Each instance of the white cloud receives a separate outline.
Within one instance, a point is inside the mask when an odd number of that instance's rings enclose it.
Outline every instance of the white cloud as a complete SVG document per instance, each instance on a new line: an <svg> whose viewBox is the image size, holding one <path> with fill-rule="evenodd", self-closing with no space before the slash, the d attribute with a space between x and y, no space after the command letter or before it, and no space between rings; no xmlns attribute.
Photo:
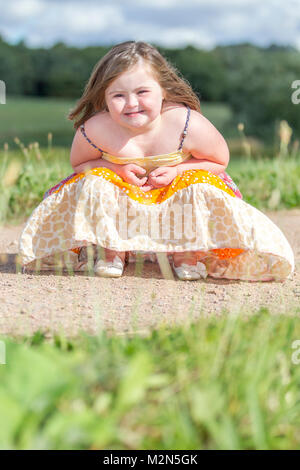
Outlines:
<svg viewBox="0 0 300 470"><path fill-rule="evenodd" d="M3 8L4 16L7 10L10 16L16 20L16 21L20 20L25 21L29 19L33 16L41 14L45 5L39 0L26 0L26 3L22 0L14 0L14 2L7 4L1 8L1 13Z"/></svg>
<svg viewBox="0 0 300 470"><path fill-rule="evenodd" d="M4 0L0 0L0 34L10 42L16 42L22 38L32 47L49 46L59 41L63 41L70 45L84 46L89 45L113 44L127 40L143 40L169 47L179 47L189 44L208 49L218 44L227 44L248 41L265 47L271 43L296 45L300 50L300 17L299 0L270 0L266 3L259 0L110 0L63 0L15 0L9 3Z"/></svg>
<svg viewBox="0 0 300 470"><path fill-rule="evenodd" d="M48 35L50 32L50 28L56 27L55 28L63 38L72 36L75 43L80 34L90 32L90 33L99 32L106 29L109 24L111 28L116 28L121 27L124 23L124 18L121 11L117 8L113 6L106 5L102 7L97 5L93 7L92 14L88 13L85 2L75 6L75 9L72 4L61 5L60 8L61 14L58 14L57 9L49 10L47 17L40 20L38 28L41 32L48 24Z"/></svg>

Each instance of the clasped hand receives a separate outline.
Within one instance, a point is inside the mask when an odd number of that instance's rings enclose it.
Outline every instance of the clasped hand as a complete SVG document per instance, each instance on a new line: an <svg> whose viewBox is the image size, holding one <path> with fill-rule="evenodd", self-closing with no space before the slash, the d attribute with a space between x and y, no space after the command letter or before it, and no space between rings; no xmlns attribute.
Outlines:
<svg viewBox="0 0 300 470"><path fill-rule="evenodd" d="M146 173L146 170L138 165L129 163L131 164L122 165L120 169L119 174L126 182L140 187L140 189L146 192L150 190L160 188L166 186L172 182L177 175L177 170L176 166L168 167L159 167L150 172L148 176L141 176Z"/></svg>

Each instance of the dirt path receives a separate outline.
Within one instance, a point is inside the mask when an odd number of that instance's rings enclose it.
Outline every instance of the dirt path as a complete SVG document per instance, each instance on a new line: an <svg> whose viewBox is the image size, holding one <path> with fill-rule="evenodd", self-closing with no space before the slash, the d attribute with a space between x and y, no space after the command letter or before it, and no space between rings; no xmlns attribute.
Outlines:
<svg viewBox="0 0 300 470"><path fill-rule="evenodd" d="M66 273L60 275L50 272L42 272L38 274L16 274L15 257L17 250L19 237L25 224L0 227L0 334L17 335L31 334L38 329L44 330L49 337L55 332L63 332L69 336L74 336L81 330L94 335L103 328L122 334L134 331L144 332L163 323L170 325L196 319L199 315L226 314L226 310L239 312L242 307L250 307L253 312L264 306L268 307L272 314L291 312L296 306L300 314L300 274L300 209L294 209L277 212L265 212L268 217L279 226L292 246L296 259L296 265L293 279L283 282L259 282L251 283L243 281L217 280L210 278L205 280L184 282L163 279L157 264L146 262L140 277L135 271L135 265L131 263L127 265L124 275L117 279L109 279L90 276L80 273L70 276Z"/></svg>

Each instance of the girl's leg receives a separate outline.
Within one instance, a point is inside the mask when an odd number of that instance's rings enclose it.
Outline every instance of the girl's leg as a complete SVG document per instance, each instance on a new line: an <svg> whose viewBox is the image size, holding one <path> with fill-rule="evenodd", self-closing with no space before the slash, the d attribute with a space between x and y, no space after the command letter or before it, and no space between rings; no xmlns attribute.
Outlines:
<svg viewBox="0 0 300 470"><path fill-rule="evenodd" d="M121 252L104 248L93 244L93 245L89 247L87 246L81 247L80 252L78 256L78 261L83 263L87 263L88 259L88 249L93 248L93 256L94 262L96 262L100 259L101 259L108 262L114 261L112 260L117 256L119 256L122 261L125 262L127 252Z"/></svg>
<svg viewBox="0 0 300 470"><path fill-rule="evenodd" d="M102 249L100 251L98 246L96 251L98 251L94 265L94 273L99 276L104 277L120 277L123 273L126 260L126 252L121 252L113 250L100 248Z"/></svg>
<svg viewBox="0 0 300 470"><path fill-rule="evenodd" d="M125 262L126 252L127 251L119 252L121 251L116 251L104 248L105 256L105 261L111 262L117 256L123 261L121 262Z"/></svg>
<svg viewBox="0 0 300 470"><path fill-rule="evenodd" d="M177 267L182 265L183 264L192 265L196 265L198 261L202 260L201 259L205 254L205 252L197 251L186 251L184 252L173 252L173 258L174 266Z"/></svg>
<svg viewBox="0 0 300 470"><path fill-rule="evenodd" d="M207 269L205 264L201 262L201 259L205 257L205 253L198 251L187 251L180 253L173 253L173 267L175 272L177 276L180 280L198 280L202 278L206 278L208 274Z"/></svg>

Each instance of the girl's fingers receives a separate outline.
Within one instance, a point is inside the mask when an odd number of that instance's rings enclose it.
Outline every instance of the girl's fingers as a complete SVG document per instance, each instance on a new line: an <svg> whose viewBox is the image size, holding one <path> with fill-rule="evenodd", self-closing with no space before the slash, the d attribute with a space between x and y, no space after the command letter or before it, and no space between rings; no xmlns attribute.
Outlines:
<svg viewBox="0 0 300 470"><path fill-rule="evenodd" d="M144 178L136 178L136 182L134 184L138 185L136 186L141 186L145 184L147 181L147 177L142 177Z"/></svg>
<svg viewBox="0 0 300 470"><path fill-rule="evenodd" d="M138 166L135 166L137 167L133 170L135 174L145 174L146 172L147 171L143 168Z"/></svg>
<svg viewBox="0 0 300 470"><path fill-rule="evenodd" d="M156 178L155 183L156 184L164 185L165 183L165 182L164 178Z"/></svg>
<svg viewBox="0 0 300 470"><path fill-rule="evenodd" d="M150 185L145 186L147 185L145 185L140 188L140 189L145 192L150 190L155 189Z"/></svg>
<svg viewBox="0 0 300 470"><path fill-rule="evenodd" d="M149 174L151 174L151 176L158 177L162 176L166 174L167 170L159 169L160 170L155 170Z"/></svg>

